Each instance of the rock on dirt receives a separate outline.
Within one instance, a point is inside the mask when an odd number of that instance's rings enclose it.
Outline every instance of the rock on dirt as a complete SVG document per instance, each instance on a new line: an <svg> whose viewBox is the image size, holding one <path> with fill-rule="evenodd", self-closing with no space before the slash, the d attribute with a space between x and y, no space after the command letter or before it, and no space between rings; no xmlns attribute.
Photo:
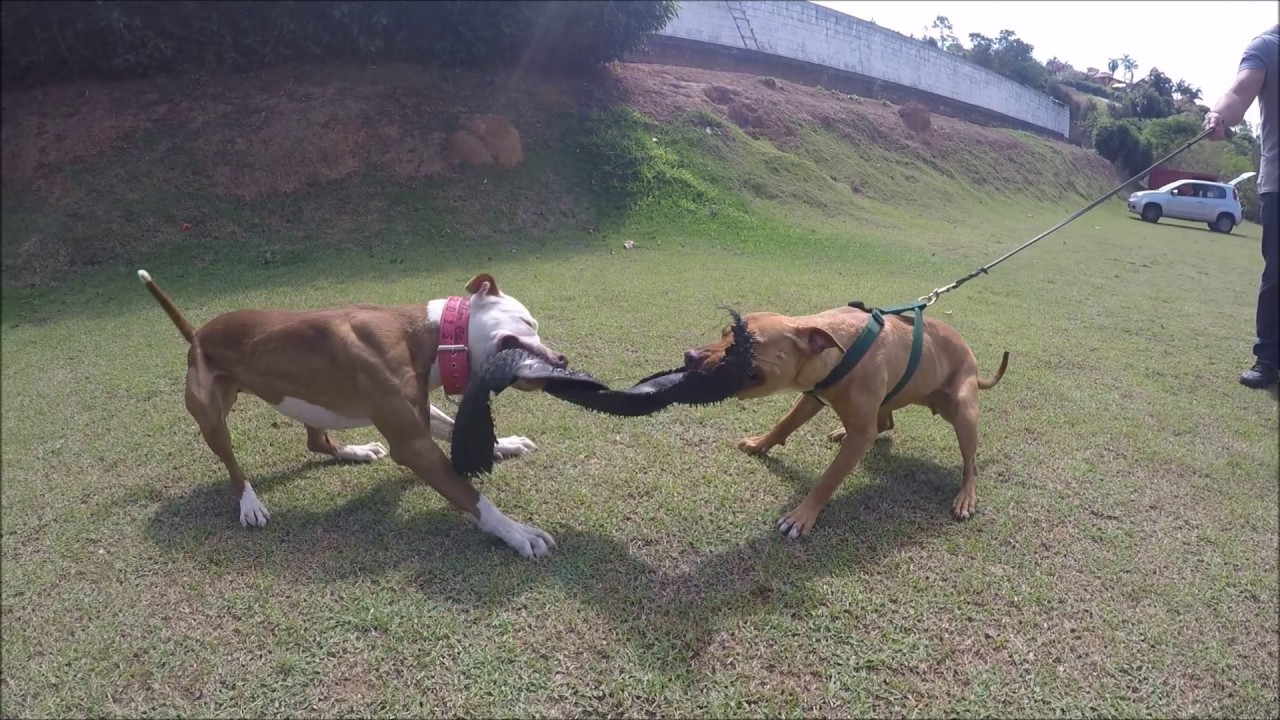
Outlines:
<svg viewBox="0 0 1280 720"><path fill-rule="evenodd" d="M929 110L921 104L913 102L908 102L897 111L905 125L914 132L921 133L929 131L932 127L931 114Z"/></svg>
<svg viewBox="0 0 1280 720"><path fill-rule="evenodd" d="M485 166L494 164L506 168L515 167L523 161L523 151L519 133L506 118L499 115L472 115L464 120L462 129L454 132L450 138L450 157L453 162L473 166Z"/></svg>

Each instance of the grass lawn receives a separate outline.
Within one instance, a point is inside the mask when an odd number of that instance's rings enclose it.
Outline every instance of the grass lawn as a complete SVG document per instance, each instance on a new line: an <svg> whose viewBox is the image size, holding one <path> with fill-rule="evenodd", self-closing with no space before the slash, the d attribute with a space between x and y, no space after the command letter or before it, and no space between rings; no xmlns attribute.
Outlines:
<svg viewBox="0 0 1280 720"><path fill-rule="evenodd" d="M1251 224L1226 237L1189 224L1136 222L1114 200L930 308L964 335L988 376L1005 349L1013 353L1005 380L982 396L978 515L962 524L948 517L961 465L952 429L922 408L908 409L842 487L806 540L788 543L772 529L832 459L833 413L821 415L763 462L736 452L736 439L768 429L795 398L781 397L625 419L599 416L540 394L505 393L494 402L499 433L531 436L539 451L502 465L480 485L508 515L551 532L560 548L548 561L526 562L449 510L442 499L395 464L338 465L307 454L302 427L243 397L229 420L240 460L273 517L264 530L240 528L224 472L182 406L185 344L127 267L113 265L43 289L7 291L3 308L3 715L8 716L548 715L711 716L1057 715L1274 717L1277 713L1277 400L1237 385L1236 374L1249 364L1260 232ZM241 306L317 307L348 302L417 303L458 291L474 272L489 271L540 318L545 341L615 387L678 362L683 349L712 339L727 320L720 306L801 314L859 299L883 305L913 299L1019 244L1083 204L969 198L949 205L839 217L787 205L773 213L651 210L580 232L500 237L466 245L409 190L403 190L344 247L264 253L187 244L145 255L145 266L194 323ZM328 233L336 216L323 195L293 205L295 234ZM347 443L377 440L373 429L338 434Z"/></svg>

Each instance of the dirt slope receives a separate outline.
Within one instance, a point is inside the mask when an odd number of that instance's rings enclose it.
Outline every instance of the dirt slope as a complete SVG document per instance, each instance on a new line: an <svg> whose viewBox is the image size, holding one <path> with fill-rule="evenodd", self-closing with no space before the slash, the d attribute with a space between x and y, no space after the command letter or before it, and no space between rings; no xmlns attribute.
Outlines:
<svg viewBox="0 0 1280 720"><path fill-rule="evenodd" d="M620 64L604 85L586 89L581 83L513 75L435 74L409 66L371 68L294 66L251 75L208 79L179 78L113 83L82 83L3 95L3 184L50 184L69 165L128 147L142 133L155 130L185 131L212 189L248 198L294 192L366 170L378 170L404 181L447 175L459 165L450 155L447 130L469 113L488 112L504 115L527 143L545 136L545 115L604 97L625 102L665 122L681 112L701 108L719 113L754 136L785 145L800 120L837 130L850 141L944 156L948 145L980 146L999 156L1016 147L1008 133L934 115L920 133L908 127L919 111L904 119L897 105L748 75L655 65ZM1107 174L1107 165L1093 153L1063 144L1062 149L1083 171Z"/></svg>
<svg viewBox="0 0 1280 720"><path fill-rule="evenodd" d="M370 174L407 187L426 180L449 208L481 202L451 180L471 166L484 165L486 173L507 172L563 137L565 113L622 102L665 122L696 109L713 112L782 150L796 149L799 127L824 128L852 150L870 150L936 170L941 182L968 182L1005 191L1035 184L1042 195L1082 191L1078 178L1108 179L1111 169L1093 153L1062 143L1038 142L1037 147L1054 155L1058 185L1043 169L1042 159L1027 154L1028 138L882 102L751 75L654 65L620 64L585 82L511 74L441 73L414 67L289 66L242 76L165 78L113 83L79 83L3 94L2 181L6 199L22 210L7 211L3 241L5 284L120 260L165 243L181 214L218 202L239 204L250 218L271 214L253 203L270 202ZM586 200L556 176L530 177L526 201L531 209L556 208L555 217L571 219L584 211ZM851 183L856 193L877 183L874 173Z"/></svg>

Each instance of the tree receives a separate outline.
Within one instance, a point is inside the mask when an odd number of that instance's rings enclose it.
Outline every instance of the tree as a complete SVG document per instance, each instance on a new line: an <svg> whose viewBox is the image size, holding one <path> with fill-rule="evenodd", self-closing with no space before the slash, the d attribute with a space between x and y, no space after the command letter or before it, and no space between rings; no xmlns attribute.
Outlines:
<svg viewBox="0 0 1280 720"><path fill-rule="evenodd" d="M1099 123L1094 132L1094 147L1101 156L1119 166L1129 175L1135 175L1150 166L1153 159L1151 146L1143 139L1132 120L1112 120Z"/></svg>
<svg viewBox="0 0 1280 720"><path fill-rule="evenodd" d="M1110 59L1107 64L1108 71L1114 77L1115 74L1120 65L1120 59Z"/></svg>
<svg viewBox="0 0 1280 720"><path fill-rule="evenodd" d="M1137 62L1126 53L1119 61L1119 65L1123 70L1126 76L1126 83L1131 86L1133 82L1133 76L1139 66Z"/></svg>
<svg viewBox="0 0 1280 720"><path fill-rule="evenodd" d="M1123 104L1128 111L1128 116L1151 120L1169 117L1175 112L1175 104L1171 98L1167 98L1148 85L1143 85L1131 90L1125 97Z"/></svg>
<svg viewBox="0 0 1280 720"><path fill-rule="evenodd" d="M1015 31L1005 29L1000 31L999 35L994 39L978 33L972 33L968 36L972 45L965 55L971 62L996 72L1001 75L1034 89L1041 90L1046 88L1050 76L1047 68L1034 59L1033 52L1034 46L1018 38Z"/></svg>
<svg viewBox="0 0 1280 720"><path fill-rule="evenodd" d="M1260 142L1248 120L1242 120L1241 124L1235 127L1228 138L1231 145L1238 155L1249 160L1255 169L1260 163L1261 147Z"/></svg>
<svg viewBox="0 0 1280 720"><path fill-rule="evenodd" d="M954 33L954 29L950 20L945 16L939 15L926 29L925 41L948 52L955 54L963 54L963 47ZM937 34L931 36L930 31Z"/></svg>
<svg viewBox="0 0 1280 720"><path fill-rule="evenodd" d="M1172 101L1175 88L1173 81L1166 75L1161 72L1156 68L1152 68L1147 77L1147 85L1162 97Z"/></svg>
<svg viewBox="0 0 1280 720"><path fill-rule="evenodd" d="M468 2L461 0L428 3L324 1L274 3L110 0L76 0L57 3L6 0L0 13L0 78L6 84L32 85L50 81L96 77L136 78L176 72L245 71L294 62L408 62L447 67L540 67L571 71L582 70L618 60L677 15L675 0L636 2Z"/></svg>
<svg viewBox="0 0 1280 720"><path fill-rule="evenodd" d="M1187 103L1195 103L1202 97L1202 93L1200 89L1191 85L1184 80L1178 80L1173 89L1174 93L1182 100Z"/></svg>
<svg viewBox="0 0 1280 720"><path fill-rule="evenodd" d="M1183 113L1165 118L1153 120L1144 127L1142 133L1143 137L1150 146L1154 156L1164 156L1192 138L1202 130L1202 118L1194 113Z"/></svg>

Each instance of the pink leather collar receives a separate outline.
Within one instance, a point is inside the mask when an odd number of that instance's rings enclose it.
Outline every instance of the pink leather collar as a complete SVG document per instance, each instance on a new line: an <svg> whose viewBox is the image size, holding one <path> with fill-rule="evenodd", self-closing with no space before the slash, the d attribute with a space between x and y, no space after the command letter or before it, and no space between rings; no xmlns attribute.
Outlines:
<svg viewBox="0 0 1280 720"><path fill-rule="evenodd" d="M444 393L452 396L461 395L466 388L469 380L468 342L469 298L456 296L450 296L441 315L439 331L439 346L437 360Z"/></svg>

